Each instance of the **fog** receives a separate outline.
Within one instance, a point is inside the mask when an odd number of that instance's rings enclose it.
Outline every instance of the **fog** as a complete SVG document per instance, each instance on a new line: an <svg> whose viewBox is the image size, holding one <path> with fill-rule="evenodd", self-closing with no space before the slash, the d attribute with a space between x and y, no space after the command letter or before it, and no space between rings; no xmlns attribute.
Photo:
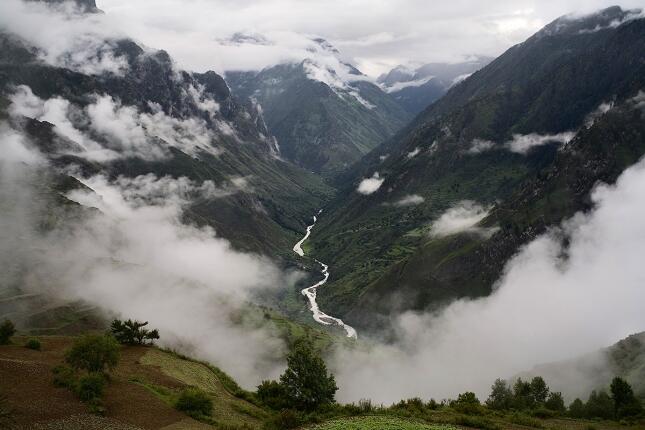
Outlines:
<svg viewBox="0 0 645 430"><path fill-rule="evenodd" d="M66 198L88 209L79 214L55 208L39 190L51 170L45 161L20 134L2 124L0 166L1 221L2 225L0 248L2 267L10 269L3 273L2 284L6 286L19 279L24 293L34 293L50 298L51 304L80 300L98 306L110 315L149 321L161 334L160 344L215 363L229 372L243 385L251 388L263 378L276 376L281 370L284 346L270 325L244 323L243 312L254 295L270 288L281 288L288 284L288 278L267 257L237 252L211 229L185 225L180 221L183 206L193 199L223 198L236 190L234 185L221 189L208 181L198 184L184 178L158 178L153 175L109 181L104 176L76 177L86 187L67 193ZM39 227L44 219L60 219L53 229L45 230ZM233 184L243 186L244 181L234 180Z"/></svg>
<svg viewBox="0 0 645 430"><path fill-rule="evenodd" d="M492 295L476 300L457 300L436 314L405 313L396 319L395 326L398 341L391 345L374 344L371 348L339 351L333 362L340 388L339 399L346 401L369 397L378 402L390 402L413 396L438 399L456 396L459 392L473 390L484 400L495 378L512 376L537 364L567 359L605 347L630 334L645 330L645 315L643 311L645 274L642 267L645 238L645 206L645 162L641 161L621 175L615 186L598 185L592 195L596 208L587 215L579 214L525 246L508 264ZM577 375L572 372L565 393L587 386L595 375L587 373ZM563 236L571 240L567 248L562 245ZM564 381L556 381L561 388Z"/></svg>

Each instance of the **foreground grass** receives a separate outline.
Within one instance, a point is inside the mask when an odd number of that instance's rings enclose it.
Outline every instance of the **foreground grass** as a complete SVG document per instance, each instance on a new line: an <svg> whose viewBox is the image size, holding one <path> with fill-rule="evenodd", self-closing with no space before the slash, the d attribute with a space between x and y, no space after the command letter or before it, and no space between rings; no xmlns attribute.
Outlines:
<svg viewBox="0 0 645 430"><path fill-rule="evenodd" d="M438 424L426 424L410 420L405 420L397 417L379 416L363 416L361 417L356 417L330 420L325 423L312 426L307 428L313 430L457 430L457 427Z"/></svg>

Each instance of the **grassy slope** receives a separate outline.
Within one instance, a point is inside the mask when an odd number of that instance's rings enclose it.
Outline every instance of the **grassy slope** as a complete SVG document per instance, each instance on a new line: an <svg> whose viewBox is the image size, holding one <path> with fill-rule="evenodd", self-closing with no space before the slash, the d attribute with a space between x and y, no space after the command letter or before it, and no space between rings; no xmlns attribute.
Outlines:
<svg viewBox="0 0 645 430"><path fill-rule="evenodd" d="M214 403L214 419L233 428L244 425L248 428L259 428L267 413L251 403L235 396L230 382L223 372L202 363L182 358L172 353L149 347L123 347L120 362L113 374L105 396L106 418L118 428L124 424L143 429L158 429L213 428L197 422L174 409L171 405L175 395L184 387L190 385L198 386L208 392ZM21 346L27 338L15 337L12 345L0 346L0 387L6 395L16 423L31 428L38 422L58 422L69 423L75 420L92 420L87 416L86 407L64 388L55 388L52 383L51 368L61 363L66 349L71 345L73 338L61 336L41 336L42 351L29 350Z"/></svg>

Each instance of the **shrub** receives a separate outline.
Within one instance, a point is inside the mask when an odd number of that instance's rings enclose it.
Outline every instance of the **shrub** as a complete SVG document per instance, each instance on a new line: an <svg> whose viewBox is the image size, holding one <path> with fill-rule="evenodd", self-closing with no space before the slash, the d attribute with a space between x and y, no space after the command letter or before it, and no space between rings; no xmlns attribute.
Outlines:
<svg viewBox="0 0 645 430"><path fill-rule="evenodd" d="M25 344L25 347L29 349L36 350L41 350L41 344L39 340L35 339L31 338L33 339L29 339Z"/></svg>
<svg viewBox="0 0 645 430"><path fill-rule="evenodd" d="M516 424L529 427L538 428L544 428L543 423L538 420L534 418L523 414L515 413L510 416L509 421Z"/></svg>
<svg viewBox="0 0 645 430"><path fill-rule="evenodd" d="M180 394L175 403L175 408L195 418L207 417L212 415L213 406L211 398L209 397L207 393L200 389L195 387L190 387L183 390Z"/></svg>
<svg viewBox="0 0 645 430"><path fill-rule="evenodd" d="M549 409L545 407L540 407L532 411L531 415L535 417L544 419L553 418L557 416L558 416L558 412L554 410Z"/></svg>
<svg viewBox="0 0 645 430"><path fill-rule="evenodd" d="M286 390L283 385L275 381L264 380L257 388L257 396L263 404L274 410L279 410L287 408L289 404L289 398Z"/></svg>
<svg viewBox="0 0 645 430"><path fill-rule="evenodd" d="M54 375L53 382L55 386L60 387L68 388L74 390L76 389L77 379L76 373L71 367L64 365L60 365L53 368L52 371Z"/></svg>
<svg viewBox="0 0 645 430"><path fill-rule="evenodd" d="M10 320L6 319L0 326L0 345L6 345L10 343L10 339L16 332L14 324Z"/></svg>
<svg viewBox="0 0 645 430"><path fill-rule="evenodd" d="M298 412L290 409L285 409L280 412L273 417L265 424L264 428L267 430L286 430L293 429L299 427L303 423L303 419Z"/></svg>
<svg viewBox="0 0 645 430"><path fill-rule="evenodd" d="M484 412L480 404L479 400L473 392L466 392L458 395L457 400L452 402L451 405L454 409L461 413L472 415L480 415Z"/></svg>
<svg viewBox="0 0 645 430"><path fill-rule="evenodd" d="M141 322L129 319L125 321L114 319L111 325L111 331L112 333L119 343L131 345L140 344L145 344L149 340L151 344L155 339L159 339L159 334L157 329L149 330L144 328L149 322Z"/></svg>
<svg viewBox="0 0 645 430"><path fill-rule="evenodd" d="M370 399L360 399L358 403L358 408L360 412L360 413L364 414L368 413L373 412L374 408Z"/></svg>
<svg viewBox="0 0 645 430"><path fill-rule="evenodd" d="M85 335L75 341L73 345L66 353L66 362L75 369L81 369L90 372L102 372L113 369L118 362L119 356L119 344L112 336L98 335Z"/></svg>
<svg viewBox="0 0 645 430"><path fill-rule="evenodd" d="M477 416L460 415L455 418L454 423L462 426L476 428L484 430L498 430L499 426L493 422L485 418Z"/></svg>
<svg viewBox="0 0 645 430"><path fill-rule="evenodd" d="M76 392L79 398L83 401L88 402L93 400L102 398L107 381L105 377L102 373L94 372L95 373L90 373L80 378L76 387Z"/></svg>

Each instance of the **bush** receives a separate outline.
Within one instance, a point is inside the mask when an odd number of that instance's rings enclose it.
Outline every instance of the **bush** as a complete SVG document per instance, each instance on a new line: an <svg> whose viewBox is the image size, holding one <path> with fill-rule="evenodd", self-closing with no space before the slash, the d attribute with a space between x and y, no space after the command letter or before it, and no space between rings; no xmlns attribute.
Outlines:
<svg viewBox="0 0 645 430"><path fill-rule="evenodd" d="M486 401L486 405L490 408L496 410L506 410L510 409L513 401L513 393L505 380L501 379L496 379L491 387L491 393Z"/></svg>
<svg viewBox="0 0 645 430"><path fill-rule="evenodd" d="M175 402L175 407L176 409L185 413L192 417L197 418L207 417L212 415L213 406L211 398L209 397L207 393L200 389L195 387L190 387L183 390Z"/></svg>
<svg viewBox="0 0 645 430"><path fill-rule="evenodd" d="M149 340L151 344L155 339L159 339L159 334L157 329L149 330L144 328L149 322L141 322L129 319L126 321L115 319L111 325L111 331L117 341L123 344L133 345L138 344L146 344Z"/></svg>
<svg viewBox="0 0 645 430"><path fill-rule="evenodd" d="M66 362L75 369L81 369L91 373L96 372L104 372L112 369L117 365L119 357L119 344L112 336L100 335L85 335L75 341L73 345L66 353Z"/></svg>
<svg viewBox="0 0 645 430"><path fill-rule="evenodd" d="M543 423L538 420L534 418L523 414L515 413L510 416L509 421L516 424L529 427L538 428L544 428Z"/></svg>
<svg viewBox="0 0 645 430"><path fill-rule="evenodd" d="M101 373L94 372L96 373L91 373L80 378L76 387L76 392L78 396L82 401L89 402L89 401L102 398L107 382L105 376Z"/></svg>
<svg viewBox="0 0 645 430"><path fill-rule="evenodd" d="M0 345L6 345L10 343L10 339L16 332L14 324L10 320L6 319L0 326Z"/></svg>
<svg viewBox="0 0 645 430"><path fill-rule="evenodd" d="M60 365L53 368L52 371L54 375L53 382L56 387L62 387L71 389L75 391L76 390L77 378L75 371L71 367L63 365Z"/></svg>
<svg viewBox="0 0 645 430"><path fill-rule="evenodd" d="M275 381L264 380L257 388L257 396L263 404L274 410L279 410L287 408L289 404L289 398L286 390L283 385Z"/></svg>
<svg viewBox="0 0 645 430"><path fill-rule="evenodd" d="M498 430L499 426L493 422L483 417L463 415L460 415L455 418L454 423L458 425L467 427L476 428L484 430Z"/></svg>
<svg viewBox="0 0 645 430"><path fill-rule="evenodd" d="M541 407L532 411L531 415L535 417L544 419L553 418L558 416L558 412L554 410L549 409L545 407Z"/></svg>
<svg viewBox="0 0 645 430"><path fill-rule="evenodd" d="M451 402L451 407L452 407L459 412L470 415L480 415L484 412L480 404L479 400L473 392L460 393L456 401Z"/></svg>
<svg viewBox="0 0 645 430"><path fill-rule="evenodd" d="M289 409L285 409L280 412L269 420L264 427L267 430L287 430L296 428L300 426L303 422L303 420L299 413L293 410Z"/></svg>
<svg viewBox="0 0 645 430"><path fill-rule="evenodd" d="M41 343L38 341L40 340L34 339L32 338L27 341L24 346L29 349L41 351Z"/></svg>

